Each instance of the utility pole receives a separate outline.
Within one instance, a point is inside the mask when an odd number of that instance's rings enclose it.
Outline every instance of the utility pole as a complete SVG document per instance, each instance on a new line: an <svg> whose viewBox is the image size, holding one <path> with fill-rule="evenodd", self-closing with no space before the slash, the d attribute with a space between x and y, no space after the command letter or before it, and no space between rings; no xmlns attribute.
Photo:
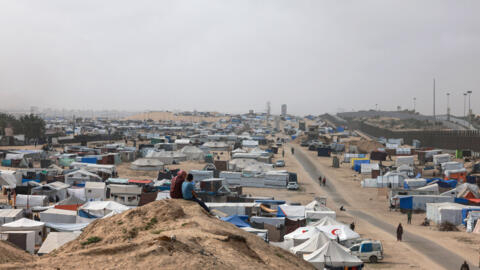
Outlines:
<svg viewBox="0 0 480 270"><path fill-rule="evenodd" d="M447 98L447 121L450 121L450 112L449 99L450 93L447 92L446 94Z"/></svg>
<svg viewBox="0 0 480 270"><path fill-rule="evenodd" d="M463 93L464 97L464 119L466 122L466 99L467 93L465 93L467 92Z"/></svg>
<svg viewBox="0 0 480 270"><path fill-rule="evenodd" d="M416 97L413 97L413 112L417 111L416 110Z"/></svg>
<svg viewBox="0 0 480 270"><path fill-rule="evenodd" d="M435 102L436 102L435 99L435 77L433 80L433 116L436 121Z"/></svg>

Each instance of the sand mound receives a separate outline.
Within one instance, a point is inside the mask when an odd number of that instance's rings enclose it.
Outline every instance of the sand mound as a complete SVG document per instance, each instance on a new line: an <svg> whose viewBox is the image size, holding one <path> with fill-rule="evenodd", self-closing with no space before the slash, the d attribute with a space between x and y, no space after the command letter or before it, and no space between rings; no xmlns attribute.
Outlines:
<svg viewBox="0 0 480 270"><path fill-rule="evenodd" d="M379 148L384 148L385 146L380 143L376 141L372 141L363 139L356 141L351 141L350 144L352 145L356 145L358 148L359 152L364 153L370 153L370 152L378 149Z"/></svg>
<svg viewBox="0 0 480 270"><path fill-rule="evenodd" d="M59 267L61 269L213 269L312 269L311 265L299 258L283 250L269 245L258 237L243 231L230 224L206 215L196 203L179 200L165 200L151 203L142 207L136 208L110 218L97 220L88 226L80 236L60 249L36 261L31 267L51 269Z"/></svg>
<svg viewBox="0 0 480 270"><path fill-rule="evenodd" d="M26 252L18 248L14 245L8 242L4 241L0 241L0 268L5 269L16 269L24 268L24 263L32 262L35 257Z"/></svg>

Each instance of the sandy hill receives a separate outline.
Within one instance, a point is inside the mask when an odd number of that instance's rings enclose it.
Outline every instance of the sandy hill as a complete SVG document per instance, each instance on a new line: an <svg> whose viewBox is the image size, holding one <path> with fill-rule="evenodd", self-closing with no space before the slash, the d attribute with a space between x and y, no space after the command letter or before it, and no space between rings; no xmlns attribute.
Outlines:
<svg viewBox="0 0 480 270"><path fill-rule="evenodd" d="M171 112L145 112L147 113L142 113L127 117L126 120L143 120L150 119L156 121L172 121L195 122L202 122L200 121L214 122L218 121L221 117L210 117L198 116L176 115L175 113Z"/></svg>
<svg viewBox="0 0 480 270"><path fill-rule="evenodd" d="M303 260L279 248L267 244L261 238L237 228L233 225L209 216L195 203L179 200L166 200L154 202L139 208L133 209L109 218L96 220L86 228L80 237L48 255L41 257L27 266L37 269L312 269L312 266ZM26 265L17 265L18 270Z"/></svg>

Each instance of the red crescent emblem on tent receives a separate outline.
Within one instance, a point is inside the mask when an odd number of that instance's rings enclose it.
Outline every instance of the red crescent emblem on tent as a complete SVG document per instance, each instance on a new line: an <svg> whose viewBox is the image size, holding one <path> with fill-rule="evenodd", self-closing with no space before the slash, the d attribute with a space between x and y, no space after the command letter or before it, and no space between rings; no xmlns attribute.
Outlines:
<svg viewBox="0 0 480 270"><path fill-rule="evenodd" d="M340 229L334 229L331 231L332 235L337 235L337 233L336 232Z"/></svg>

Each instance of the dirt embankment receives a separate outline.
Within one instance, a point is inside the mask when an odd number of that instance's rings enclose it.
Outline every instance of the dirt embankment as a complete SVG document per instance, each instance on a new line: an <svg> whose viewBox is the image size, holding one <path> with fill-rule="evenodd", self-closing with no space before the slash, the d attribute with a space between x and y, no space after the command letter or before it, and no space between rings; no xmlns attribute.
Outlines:
<svg viewBox="0 0 480 270"><path fill-rule="evenodd" d="M40 269L312 269L311 265L299 258L285 251L267 244L261 238L237 228L233 225L209 216L195 203L179 200L166 200L151 203L145 206L130 210L107 219L100 219L90 224L78 238L50 254L42 257L28 265L29 268ZM25 265L12 265L13 268L25 268Z"/></svg>

